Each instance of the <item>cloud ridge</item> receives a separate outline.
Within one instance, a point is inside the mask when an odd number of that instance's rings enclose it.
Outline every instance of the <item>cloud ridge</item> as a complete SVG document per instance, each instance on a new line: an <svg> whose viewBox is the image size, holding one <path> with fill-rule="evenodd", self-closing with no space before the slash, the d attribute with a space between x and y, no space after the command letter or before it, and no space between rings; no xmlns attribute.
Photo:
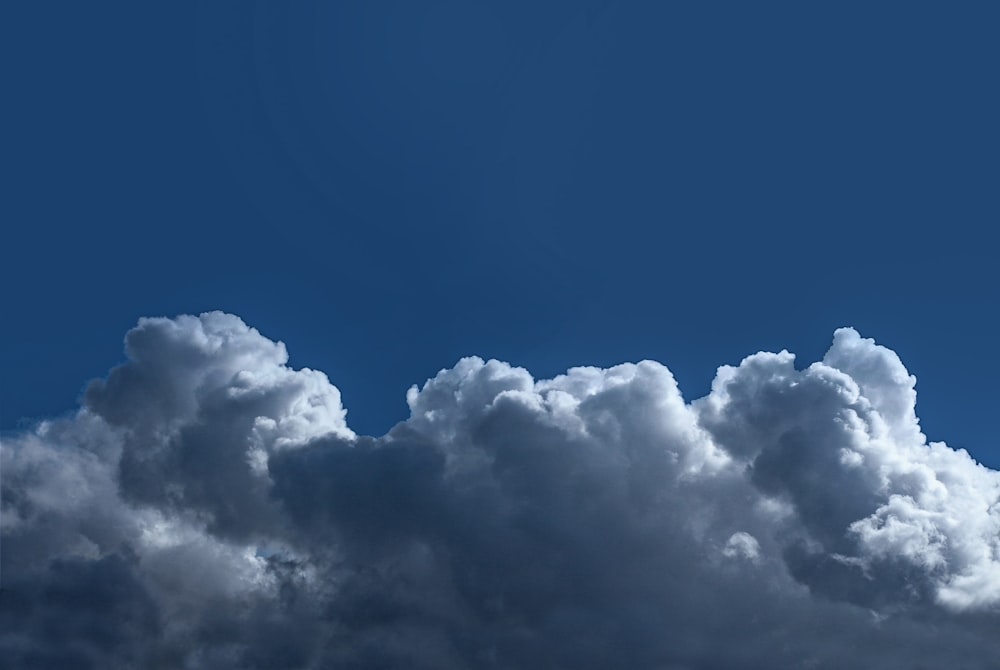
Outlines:
<svg viewBox="0 0 1000 670"><path fill-rule="evenodd" d="M1000 474L943 443L926 441L916 414L915 381L895 353L848 328L838 330L824 359L797 369L793 354L760 352L719 370L707 396L687 402L668 368L654 361L574 369L547 381L505 362L468 357L406 393L410 416L383 436L360 436L349 428L339 390L319 371L289 368L287 350L230 314L142 319L125 337L126 362L89 386L78 412L4 439L0 667L156 668L661 668L710 670L735 667L994 668L1000 649L992 633L1000 619Z"/></svg>

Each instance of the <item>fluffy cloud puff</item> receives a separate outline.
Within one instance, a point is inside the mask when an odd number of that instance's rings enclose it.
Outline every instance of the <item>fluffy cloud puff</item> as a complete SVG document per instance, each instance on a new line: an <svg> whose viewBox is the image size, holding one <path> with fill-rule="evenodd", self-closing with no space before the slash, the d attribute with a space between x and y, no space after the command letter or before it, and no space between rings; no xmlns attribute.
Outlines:
<svg viewBox="0 0 1000 670"><path fill-rule="evenodd" d="M631 668L710 670L742 667L863 668L993 668L1000 653L994 632L1000 620L1000 475L941 443L927 443L916 419L914 381L894 353L849 329L838 330L824 360L799 369L789 352L754 354L735 367L721 367L708 396L686 403L667 367L651 360L604 369L580 367L547 381L503 362L467 358L406 394L411 416L382 437L358 436L348 428L339 393L322 372L289 369L284 344L272 342L231 314L142 320L126 337L127 362L91 384L77 413L4 440L0 668Z"/></svg>

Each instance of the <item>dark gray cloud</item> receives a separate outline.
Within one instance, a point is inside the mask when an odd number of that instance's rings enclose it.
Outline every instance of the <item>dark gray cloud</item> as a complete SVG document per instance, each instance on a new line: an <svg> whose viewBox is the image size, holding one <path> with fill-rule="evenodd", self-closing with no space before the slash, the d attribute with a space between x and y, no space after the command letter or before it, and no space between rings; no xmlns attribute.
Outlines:
<svg viewBox="0 0 1000 670"><path fill-rule="evenodd" d="M792 354L754 354L735 367L721 367L709 396L686 403L667 367L648 361L605 369L579 367L548 381L505 363L468 357L407 394L411 415L383 437L357 436L348 428L339 393L321 372L289 369L285 349L229 314L144 320L126 336L127 362L91 385L76 416L44 423L3 443L3 589L0 593L0 668L629 668L707 670L752 667L844 668L994 668L1000 655L1000 475L941 443L926 443L915 414L915 381L892 352L848 329L838 330L825 360L797 370Z"/></svg>

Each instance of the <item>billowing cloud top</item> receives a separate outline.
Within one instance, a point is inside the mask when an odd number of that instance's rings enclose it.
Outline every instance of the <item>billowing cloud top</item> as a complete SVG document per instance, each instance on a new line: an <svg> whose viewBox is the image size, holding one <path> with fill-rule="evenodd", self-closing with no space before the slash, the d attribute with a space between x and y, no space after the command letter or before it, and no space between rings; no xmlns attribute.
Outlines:
<svg viewBox="0 0 1000 670"><path fill-rule="evenodd" d="M966 452L924 439L915 411L915 381L894 353L849 329L838 330L824 360L798 369L790 352L754 354L735 367L722 366L707 397L686 403L668 369L657 362L576 368L548 381L500 361L466 358L406 394L411 416L382 437L358 436L347 426L339 392L320 371L289 369L284 345L266 338L234 316L216 312L173 319L143 319L126 337L127 362L91 384L76 415L39 425L2 443L2 589L0 593L0 666L12 668L610 668L713 670L735 668L996 668L1000 651L1000 473L977 464Z"/></svg>

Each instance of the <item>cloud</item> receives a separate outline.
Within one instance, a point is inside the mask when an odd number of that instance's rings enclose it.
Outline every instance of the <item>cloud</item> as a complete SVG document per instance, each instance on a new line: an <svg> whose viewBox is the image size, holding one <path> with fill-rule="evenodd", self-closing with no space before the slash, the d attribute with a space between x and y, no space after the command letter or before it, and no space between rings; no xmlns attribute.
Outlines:
<svg viewBox="0 0 1000 670"><path fill-rule="evenodd" d="M754 354L735 367L722 366L707 397L687 402L668 369L657 362L576 368L547 381L503 362L466 358L406 394L411 416L383 436L359 436L349 429L339 392L320 371L290 369L285 349L231 315L144 319L126 337L127 362L91 384L77 413L4 440L0 666L106 668L657 668L712 670L737 667L989 668L1000 655L995 629L1000 618L1000 475L942 443L927 443L916 418L914 380L894 353L849 329L838 330L824 360L798 369L789 352Z"/></svg>

